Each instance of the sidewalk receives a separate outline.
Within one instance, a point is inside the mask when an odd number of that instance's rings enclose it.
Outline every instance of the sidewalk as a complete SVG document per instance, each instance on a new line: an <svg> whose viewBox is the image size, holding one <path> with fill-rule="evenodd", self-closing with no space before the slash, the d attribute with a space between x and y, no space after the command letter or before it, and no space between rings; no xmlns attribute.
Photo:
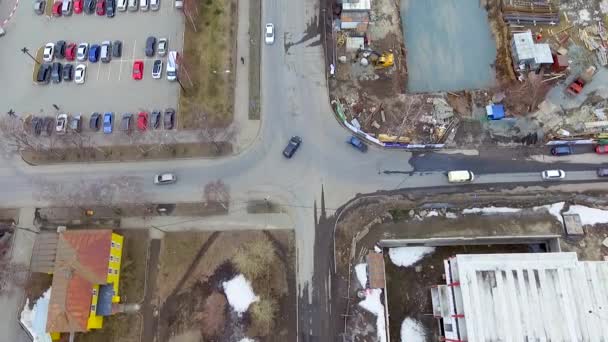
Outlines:
<svg viewBox="0 0 608 342"><path fill-rule="evenodd" d="M0 313L0 330L5 341L27 341L25 334L19 325L18 321L24 299L24 291L22 288L14 287L0 296L0 306L3 310ZM23 229L17 229L12 243L11 258L11 262L24 265L29 266L36 234L30 231ZM33 224L35 208L25 208L20 210L17 226L37 231Z"/></svg>
<svg viewBox="0 0 608 342"><path fill-rule="evenodd" d="M234 100L234 122L238 125L239 131L235 148L236 154L247 148L256 138L260 129L261 120L249 120L249 110L250 96L249 91L250 46L249 24L250 20L250 4L249 0L238 0L238 21L236 41L236 74ZM241 63L241 57L244 59L245 63ZM253 67L260 67L259 65Z"/></svg>

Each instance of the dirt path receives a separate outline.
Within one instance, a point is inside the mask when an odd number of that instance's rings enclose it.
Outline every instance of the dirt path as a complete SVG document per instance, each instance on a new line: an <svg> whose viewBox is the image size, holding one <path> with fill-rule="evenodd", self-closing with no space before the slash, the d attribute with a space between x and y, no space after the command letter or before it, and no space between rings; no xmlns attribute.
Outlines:
<svg viewBox="0 0 608 342"><path fill-rule="evenodd" d="M156 290L156 282L158 271L158 264L161 244L161 240L157 239L150 240L148 261L146 275L147 280L142 308L143 316L143 330L141 338L141 341L154 341L158 324L158 320L155 314L154 314L157 308L156 304L153 300Z"/></svg>

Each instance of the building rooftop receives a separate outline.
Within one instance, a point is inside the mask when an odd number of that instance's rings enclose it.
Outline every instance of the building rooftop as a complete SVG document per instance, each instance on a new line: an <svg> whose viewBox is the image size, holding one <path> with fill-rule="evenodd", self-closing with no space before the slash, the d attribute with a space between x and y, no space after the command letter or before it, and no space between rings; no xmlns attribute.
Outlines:
<svg viewBox="0 0 608 342"><path fill-rule="evenodd" d="M480 341L608 341L608 262L592 261L578 261L576 253L521 253L517 254L480 254L458 255L445 261L446 275L446 285L440 285L431 289L435 316L442 320L446 338L471 342Z"/></svg>
<svg viewBox="0 0 608 342"><path fill-rule="evenodd" d="M371 0L359 0L355 2L344 2L342 3L342 7L343 11L367 11L371 10Z"/></svg>
<svg viewBox="0 0 608 342"><path fill-rule="evenodd" d="M537 64L553 63L553 60L549 44L535 44L534 40L532 36L532 32L528 30L529 31L513 34L514 51L518 60L517 63L524 61L533 61Z"/></svg>

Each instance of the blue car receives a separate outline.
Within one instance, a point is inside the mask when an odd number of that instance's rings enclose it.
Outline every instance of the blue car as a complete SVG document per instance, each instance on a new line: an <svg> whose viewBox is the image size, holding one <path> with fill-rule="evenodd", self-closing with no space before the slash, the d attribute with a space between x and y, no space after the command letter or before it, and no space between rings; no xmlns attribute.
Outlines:
<svg viewBox="0 0 608 342"><path fill-rule="evenodd" d="M113 114L112 112L108 112L104 114L103 121L103 130L105 134L109 134L112 133L113 125Z"/></svg>
<svg viewBox="0 0 608 342"><path fill-rule="evenodd" d="M91 45L89 49L89 61L93 63L94 63L98 62L100 53L100 46L98 45Z"/></svg>
<svg viewBox="0 0 608 342"><path fill-rule="evenodd" d="M368 147L367 146L363 141L356 137L352 136L347 142L348 143L356 148L362 152L366 152Z"/></svg>

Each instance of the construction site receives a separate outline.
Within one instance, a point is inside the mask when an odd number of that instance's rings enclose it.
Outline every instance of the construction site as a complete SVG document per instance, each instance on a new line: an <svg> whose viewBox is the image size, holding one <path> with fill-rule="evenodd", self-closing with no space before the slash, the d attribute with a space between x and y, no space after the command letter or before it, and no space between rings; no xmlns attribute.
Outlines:
<svg viewBox="0 0 608 342"><path fill-rule="evenodd" d="M605 113L608 95L604 86L608 78L606 70L608 41L605 28L608 18L608 0L502 0L432 1L420 2L405 0L329 0L327 12L332 13L326 38L330 95L336 114L348 129L370 141L385 147L457 147L489 144L512 145L521 144L530 145L543 144L553 140L583 140L588 144L608 137L603 132L608 126Z"/></svg>

